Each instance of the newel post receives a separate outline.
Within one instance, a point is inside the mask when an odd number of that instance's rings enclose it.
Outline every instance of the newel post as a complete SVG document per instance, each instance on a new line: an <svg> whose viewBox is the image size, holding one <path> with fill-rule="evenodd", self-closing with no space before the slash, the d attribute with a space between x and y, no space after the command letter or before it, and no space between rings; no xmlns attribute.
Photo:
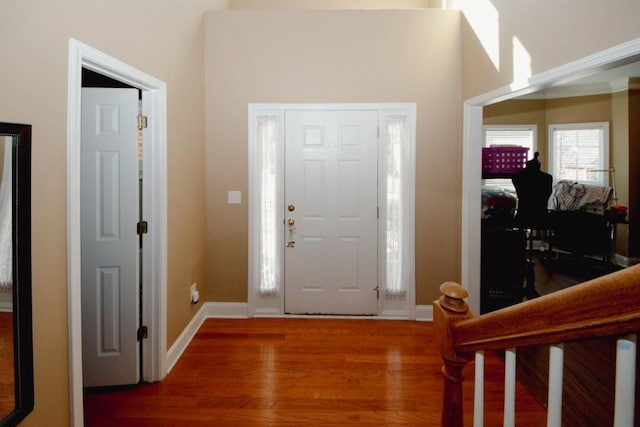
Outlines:
<svg viewBox="0 0 640 427"><path fill-rule="evenodd" d="M454 344L450 326L459 321L473 317L464 299L468 296L467 292L460 284L452 282L445 282L440 287L441 297L434 304L434 323L436 330L436 340L443 362L442 372L444 376L444 392L441 425L445 427L463 427L462 391L463 370L468 361L466 355L459 354L454 351Z"/></svg>

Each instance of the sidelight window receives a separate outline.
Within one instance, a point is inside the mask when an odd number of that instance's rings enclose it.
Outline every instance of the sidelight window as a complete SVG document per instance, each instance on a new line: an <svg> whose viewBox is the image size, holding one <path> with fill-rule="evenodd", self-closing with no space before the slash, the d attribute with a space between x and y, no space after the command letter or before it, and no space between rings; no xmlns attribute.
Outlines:
<svg viewBox="0 0 640 427"><path fill-rule="evenodd" d="M257 236L259 241L258 262L258 290L260 294L271 294L277 292L280 279L279 274L280 269L279 242L278 235L279 231L278 224L278 161L278 150L277 146L278 136L278 121L276 116L259 116L257 130L257 145L259 164L259 181L260 185L259 198L259 218L257 222L258 230Z"/></svg>
<svg viewBox="0 0 640 427"><path fill-rule="evenodd" d="M403 116L387 116L385 121L386 175L386 225L385 229L386 247L385 292L389 295L400 295L406 293L407 281L404 272L408 271L406 263L408 258L408 249L405 234L407 220L405 200L407 196L407 182L405 169L402 164L407 161L403 153L407 143L407 118Z"/></svg>

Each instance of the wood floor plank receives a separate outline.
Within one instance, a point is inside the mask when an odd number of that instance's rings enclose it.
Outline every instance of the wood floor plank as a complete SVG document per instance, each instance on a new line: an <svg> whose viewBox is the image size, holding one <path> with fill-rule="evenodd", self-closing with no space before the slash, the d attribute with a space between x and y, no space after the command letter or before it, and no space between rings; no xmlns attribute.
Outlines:
<svg viewBox="0 0 640 427"><path fill-rule="evenodd" d="M7 414L13 410L16 406L15 397L14 345L13 326L13 319L14 317L12 312L0 312L0 414Z"/></svg>
<svg viewBox="0 0 640 427"><path fill-rule="evenodd" d="M440 358L435 348L432 323L356 319L289 319L207 319L164 382L107 390L92 390L85 393L85 426L324 426L439 426L443 389ZM502 425L504 363L495 355L487 355L485 367L486 383L485 426ZM518 385L518 425L541 426L545 424L546 412L522 387ZM465 424L471 425L473 381L465 381ZM473 362L466 370L467 378L473 378Z"/></svg>

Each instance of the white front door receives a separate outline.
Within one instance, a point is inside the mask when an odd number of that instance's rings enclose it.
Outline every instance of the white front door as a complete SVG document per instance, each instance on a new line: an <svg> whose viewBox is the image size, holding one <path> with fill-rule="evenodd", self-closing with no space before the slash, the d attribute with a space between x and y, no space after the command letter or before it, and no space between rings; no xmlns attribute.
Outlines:
<svg viewBox="0 0 640 427"><path fill-rule="evenodd" d="M139 346L137 340L137 331L139 323L139 269L138 264L139 242L136 229L138 218L138 166L137 137L138 91L134 89L117 89L83 88L82 93L81 169L81 247L83 378L85 387L133 384L139 381Z"/></svg>
<svg viewBox="0 0 640 427"><path fill-rule="evenodd" d="M287 111L285 117L285 293L285 313L373 315L378 313L377 300L378 271L377 262L377 184L377 133L378 111Z"/></svg>

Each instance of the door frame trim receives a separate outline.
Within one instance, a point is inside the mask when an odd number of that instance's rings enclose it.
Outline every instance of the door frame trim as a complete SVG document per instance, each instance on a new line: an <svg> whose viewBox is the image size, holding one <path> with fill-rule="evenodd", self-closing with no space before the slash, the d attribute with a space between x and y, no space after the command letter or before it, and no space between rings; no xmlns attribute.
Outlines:
<svg viewBox="0 0 640 427"><path fill-rule="evenodd" d="M149 328L149 336L143 343L142 379L146 381L157 381L163 379L167 370L167 353L166 349L167 313L166 289L167 285L167 167L166 150L167 132L166 83L153 77L74 39L69 39L67 142L67 271L70 408L71 425L83 426L82 334L81 307L81 242L80 219L80 157L82 68L86 68L127 84L142 91L143 112L149 119L150 126L145 132L145 152L143 158L143 208L150 228L143 240L144 249L142 263L143 275L142 320Z"/></svg>
<svg viewBox="0 0 640 427"><path fill-rule="evenodd" d="M416 103L366 103L324 104L250 104L248 106L248 179L249 183L248 202L248 214L249 218L248 233L249 248L248 253L248 289L247 293L249 317L278 317L284 315L284 288L274 295L260 296L256 285L258 269L256 263L258 258L257 209L259 202L259 194L257 190L257 150L255 144L256 119L260 116L273 116L278 118L280 149L278 160L280 167L279 192L283 192L284 178L284 149L283 145L284 133L284 119L286 111L378 111L378 126L381 131L385 117L401 114L406 116L409 124L408 148L411 160L407 168L410 184L408 190L407 206L409 211L409 236L415 236L415 187ZM410 239L409 244L410 259L407 275L409 285L404 298L386 297L382 291L378 303L378 316L382 318L415 319L415 239ZM383 144L378 144L378 156L379 184L378 196L380 201L380 185L386 164ZM383 240L378 238L378 276L380 281L384 274L381 244ZM381 206L379 221L378 234L383 230L379 224L384 222L384 210ZM278 218L278 223L283 224L284 215ZM280 266L281 273L284 274L284 269Z"/></svg>

